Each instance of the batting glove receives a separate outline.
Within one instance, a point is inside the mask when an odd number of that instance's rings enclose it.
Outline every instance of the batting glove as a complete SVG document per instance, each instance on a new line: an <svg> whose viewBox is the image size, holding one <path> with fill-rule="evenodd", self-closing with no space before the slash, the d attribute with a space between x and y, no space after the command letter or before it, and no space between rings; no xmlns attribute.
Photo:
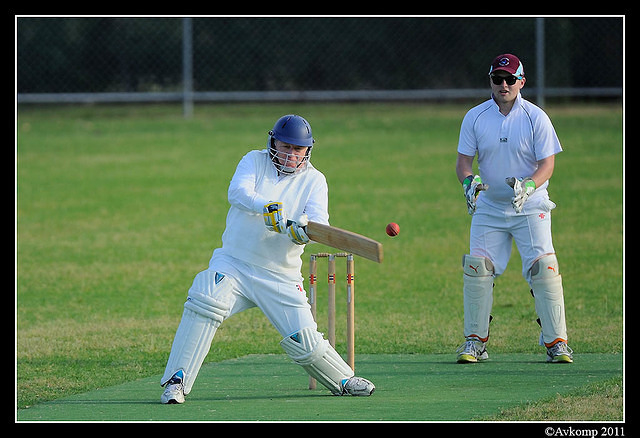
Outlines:
<svg viewBox="0 0 640 438"><path fill-rule="evenodd" d="M271 231L274 231L283 234L287 232L286 225L287 221L284 215L283 206L281 202L270 202L263 206L263 216L266 227Z"/></svg>
<svg viewBox="0 0 640 438"><path fill-rule="evenodd" d="M478 196L480 192L488 189L490 185L482 183L481 177L478 175L468 175L464 180L462 184L464 195L467 202L467 206L469 215L473 215L476 209L476 201Z"/></svg>
<svg viewBox="0 0 640 438"><path fill-rule="evenodd" d="M514 177L508 177L504 180L509 186L513 188L514 192L514 198L512 198L512 203L514 210L519 214L522 210L524 204L530 195L536 190L536 186L534 181L529 177L522 179L518 179Z"/></svg>
<svg viewBox="0 0 640 438"><path fill-rule="evenodd" d="M304 228L302 228L308 224L308 219L306 214L300 217L297 221L288 221L288 224L290 224L287 229L287 233L291 240L295 243L299 245L303 245L309 242L309 238Z"/></svg>

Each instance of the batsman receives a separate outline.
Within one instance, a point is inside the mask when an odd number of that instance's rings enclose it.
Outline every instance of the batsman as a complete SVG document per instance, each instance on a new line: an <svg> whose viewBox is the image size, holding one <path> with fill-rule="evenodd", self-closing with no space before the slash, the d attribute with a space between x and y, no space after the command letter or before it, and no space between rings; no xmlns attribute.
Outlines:
<svg viewBox="0 0 640 438"><path fill-rule="evenodd" d="M539 343L546 348L546 361L551 362L571 363L574 355L568 345L562 280L551 234L551 211L556 205L550 200L547 189L554 170L556 156L562 148L550 119L543 110L524 99L520 92L525 83L524 69L519 59L513 53L496 56L491 65L488 78L492 93L490 99L468 111L462 122L457 152L456 172L463 189L468 211L472 216L470 231L470 253L463 256L464 332L465 340L458 350L457 361L461 363L476 362L489 358L486 347L489 337L494 279L504 272L510 257L514 239L522 259L522 275L529 284L541 330ZM472 164L477 155L478 174L474 174Z"/></svg>
<svg viewBox="0 0 640 438"><path fill-rule="evenodd" d="M221 247L214 250L208 268L196 275L188 292L181 320L176 332L164 374L160 383L165 388L160 401L165 404L182 404L192 388L218 328L230 316L253 307L259 307L283 338L279 343L291 359L335 395L369 396L376 389L370 381L354 376L354 372L317 329L303 286L301 254L309 240L304 228L308 220L328 225L328 190L326 177L309 162L314 141L310 124L299 115L285 115L277 120L268 137L266 149L249 151L240 161L231 180L228 191L229 208Z"/></svg>

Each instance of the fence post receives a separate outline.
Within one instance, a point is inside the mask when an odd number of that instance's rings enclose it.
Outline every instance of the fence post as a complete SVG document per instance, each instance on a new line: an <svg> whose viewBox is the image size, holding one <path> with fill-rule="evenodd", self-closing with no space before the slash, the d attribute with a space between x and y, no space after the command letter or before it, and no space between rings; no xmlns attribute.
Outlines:
<svg viewBox="0 0 640 438"><path fill-rule="evenodd" d="M191 118L193 111L193 50L192 19L190 18L182 18L183 32L182 58L183 68L183 116L187 119Z"/></svg>
<svg viewBox="0 0 640 438"><path fill-rule="evenodd" d="M545 101L545 46L544 42L545 38L544 22L544 18L538 17L540 18L536 18L536 77L537 87L536 85L537 102L536 102L539 107L544 107Z"/></svg>

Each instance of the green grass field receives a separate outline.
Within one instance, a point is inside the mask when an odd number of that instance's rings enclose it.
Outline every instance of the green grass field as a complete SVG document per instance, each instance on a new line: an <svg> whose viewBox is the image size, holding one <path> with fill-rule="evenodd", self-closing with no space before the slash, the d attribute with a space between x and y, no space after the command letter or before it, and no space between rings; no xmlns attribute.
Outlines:
<svg viewBox="0 0 640 438"><path fill-rule="evenodd" d="M280 115L298 112L310 121L316 141L311 161L328 177L331 223L383 241L386 256L382 265L356 259L356 351L368 355L443 354L455 361L455 350L462 340L461 256L468 250L469 217L454 170L458 132L464 112L473 104L392 104L246 104L197 106L193 119L184 121L178 106L99 106L19 108L17 121L16 182L16 319L17 414L32 406L162 374L187 292L195 274L206 267L212 251L219 245L227 210L226 189L238 161L248 150L265 147L268 130ZM623 114L621 105L551 105L547 108L563 145L549 191L558 206L553 213L554 242L563 275L570 344L578 362L582 354L623 354ZM537 342L539 332L529 288L520 275L520 258L515 248L507 272L496 281L489 354L544 354ZM567 404L585 408L576 420L602 419L602 407L616 401L603 420L623 420L623 377L619 377L536 402L510 406L484 419L510 420L563 419ZM279 336L260 312L254 308L224 322L217 334L206 362L218 362L254 354L282 354ZM386 237L385 225L393 220L402 226L399 237ZM338 324L337 349L344 352L344 324ZM304 261L307 270L308 254L329 249L316 245L307 248ZM344 321L343 308L338 306L338 321ZM325 307L319 306L319 320L323 322Z"/></svg>

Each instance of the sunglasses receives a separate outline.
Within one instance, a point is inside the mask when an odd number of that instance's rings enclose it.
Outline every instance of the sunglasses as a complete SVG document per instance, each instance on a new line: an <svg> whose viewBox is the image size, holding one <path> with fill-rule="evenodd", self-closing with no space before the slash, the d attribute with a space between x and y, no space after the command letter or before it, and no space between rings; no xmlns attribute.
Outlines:
<svg viewBox="0 0 640 438"><path fill-rule="evenodd" d="M511 75L504 77L506 76L492 75L494 74L490 75L490 76L494 85L501 85L504 79L509 86L510 86L515 84L516 80L518 80L522 78Z"/></svg>

